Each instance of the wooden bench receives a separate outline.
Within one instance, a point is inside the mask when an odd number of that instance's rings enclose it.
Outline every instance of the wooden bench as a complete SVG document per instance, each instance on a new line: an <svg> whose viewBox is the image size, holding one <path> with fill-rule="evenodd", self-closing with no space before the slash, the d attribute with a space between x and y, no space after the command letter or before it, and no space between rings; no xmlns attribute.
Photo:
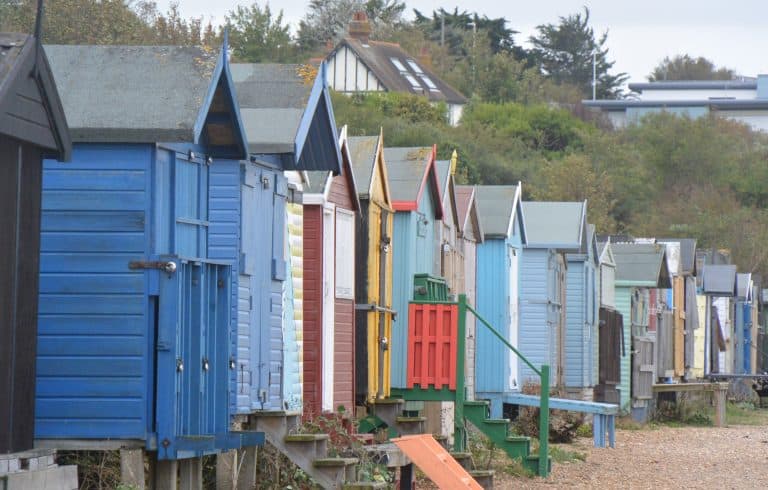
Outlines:
<svg viewBox="0 0 768 490"><path fill-rule="evenodd" d="M669 392L707 392L711 393L715 410L715 426L723 428L726 424L726 396L728 389L729 383L725 382L696 382L692 383L683 383L655 384L651 387L654 393Z"/></svg>
<svg viewBox="0 0 768 490"><path fill-rule="evenodd" d="M566 399L556 398L549 398L549 408L554 409L587 413L593 414L593 441L595 447L606 447L606 437L611 448L615 448L615 419L619 412L619 406L613 404ZM536 395L527 395L520 393L512 393L504 396L504 402L517 405L530 406L538 407L540 403L540 398Z"/></svg>

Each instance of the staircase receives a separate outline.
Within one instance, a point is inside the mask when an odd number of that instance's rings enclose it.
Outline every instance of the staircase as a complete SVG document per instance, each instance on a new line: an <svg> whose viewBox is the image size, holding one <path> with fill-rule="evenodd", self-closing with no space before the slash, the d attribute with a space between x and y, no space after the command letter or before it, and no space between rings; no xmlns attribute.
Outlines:
<svg viewBox="0 0 768 490"><path fill-rule="evenodd" d="M471 453L467 452L450 452L451 456L472 476L483 489L493 489L493 478L495 474L495 470L486 470L478 469L474 463Z"/></svg>
<svg viewBox="0 0 768 490"><path fill-rule="evenodd" d="M490 408L488 402L482 401L464 401L464 415L467 420L490 439L495 445L503 450L510 458L521 460L523 467L535 474L539 469L539 455L531 454L530 437L514 435L509 432L509 419L494 419L488 418ZM551 471L551 458L548 457L547 466L547 472Z"/></svg>
<svg viewBox="0 0 768 490"><path fill-rule="evenodd" d="M332 457L328 455L328 434L299 433L302 412L282 411L261 411L253 414L251 418L251 428L264 433L267 441L278 449L322 487L328 489L381 488L383 484L367 482L357 482L356 466L359 462L358 458Z"/></svg>
<svg viewBox="0 0 768 490"><path fill-rule="evenodd" d="M371 413L383 421L388 426L389 432L389 437L398 437L406 435L421 434L425 433L426 427L426 417L420 416L407 416L403 415L405 404L404 399L394 398L385 398L387 399L376 400L371 407Z"/></svg>

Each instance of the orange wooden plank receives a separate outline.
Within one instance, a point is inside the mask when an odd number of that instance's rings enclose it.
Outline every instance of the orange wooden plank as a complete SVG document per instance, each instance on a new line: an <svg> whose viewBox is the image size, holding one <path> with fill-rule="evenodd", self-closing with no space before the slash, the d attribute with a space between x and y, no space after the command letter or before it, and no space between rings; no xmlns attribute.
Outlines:
<svg viewBox="0 0 768 490"><path fill-rule="evenodd" d="M467 489L482 490L482 488L462 466L435 440L431 434L420 434L391 439L421 470L434 483L442 490L462 490Z"/></svg>

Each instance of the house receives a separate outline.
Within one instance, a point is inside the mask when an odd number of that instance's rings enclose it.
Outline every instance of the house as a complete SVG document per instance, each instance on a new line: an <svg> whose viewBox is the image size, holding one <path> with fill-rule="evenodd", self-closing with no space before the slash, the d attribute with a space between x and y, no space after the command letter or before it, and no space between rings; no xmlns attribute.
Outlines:
<svg viewBox="0 0 768 490"><path fill-rule="evenodd" d="M408 304L414 297L414 280L417 273L434 275L436 243L436 224L444 217L436 167L436 147L432 147L384 148L384 157L387 166L388 186L395 214L392 241L393 267L393 298L392 307L400 315L393 329L389 344L392 359L391 368L391 383L394 388L407 388L406 381L408 325Z"/></svg>
<svg viewBox="0 0 768 490"><path fill-rule="evenodd" d="M263 443L263 433L230 431L230 395L233 384L230 313L232 265L210 257L209 183L212 169L247 157L247 145L225 50L217 52L191 47L151 46L47 46L47 52L74 142L71 163L64 165L50 159L45 162L43 180L36 420L36 446L99 450L130 448L152 451L157 461L182 460L190 475L202 466L198 456ZM176 482L176 464L158 464L155 474L158 486Z"/></svg>
<svg viewBox="0 0 768 490"><path fill-rule="evenodd" d="M633 416L646 421L652 398L651 388L655 380L655 368L651 368L655 363L655 354L654 339L649 335L650 293L652 289L672 287L666 259L666 246L656 243L612 243L611 247L616 265L615 290L616 309L622 314L625 346L621 360L621 382L618 387L620 409L625 412L632 410Z"/></svg>
<svg viewBox="0 0 768 490"><path fill-rule="evenodd" d="M524 202L522 206L526 221L528 239L522 255L520 300L521 312L520 349L536 365L551 364L551 386L562 386L567 368L565 354L567 349L566 326L568 271L567 254L572 252L574 261L589 262L588 269L594 269L596 250L590 251L587 239L586 202ZM583 349L584 328L594 330L593 323L579 325L569 337L577 339L574 348ZM522 382L532 380L533 373L528 367L520 364ZM573 382L577 383L581 375L575 373ZM579 283L578 290L585 288ZM584 366L579 362L579 369Z"/></svg>
<svg viewBox="0 0 768 490"><path fill-rule="evenodd" d="M476 296L476 311L512 345L528 356L522 345L519 299L521 284L520 264L523 247L528 239L527 223L521 203L521 185L475 186L475 197L483 233L483 241L477 243ZM475 398L490 400L491 417L501 419L505 394L520 390L522 386L517 355L500 342L488 328L477 326L475 346Z"/></svg>
<svg viewBox="0 0 768 490"><path fill-rule="evenodd" d="M336 176L328 171L308 172L303 194L304 214L303 294L304 316L304 375L303 380L305 412L311 414L323 412L337 412L343 407L342 413L348 417L352 416L355 404L354 389L355 355L355 240L360 202L350 157L346 125L341 131L339 142L343 165L341 174Z"/></svg>
<svg viewBox="0 0 768 490"><path fill-rule="evenodd" d="M594 391L594 401L619 404L619 394L617 388L621 381L621 366L620 360L626 351L625 340L623 334L623 316L616 310L615 291L616 263L614 257L610 240L598 242L599 281L599 321L598 325L597 370L598 376Z"/></svg>
<svg viewBox="0 0 768 490"><path fill-rule="evenodd" d="M63 109L46 55L37 38L29 35L0 33L0 204L4 216L0 223L0 233L3 238L0 244L0 303L0 393L4 393L0 409L0 454L32 450L34 440L35 369L37 342L40 233L40 210L43 158L52 158L67 162L71 153L71 140Z"/></svg>
<svg viewBox="0 0 768 490"><path fill-rule="evenodd" d="M390 388L391 349L379 340L383 338L390 339L392 335L392 326L396 312L393 308L393 272L392 243L394 217L387 168L384 158L383 133L377 136L349 137L348 141L351 161L360 201L360 218L356 227L355 254L355 299L356 305L355 328L355 391L356 405L363 405L367 402L388 396Z"/></svg>
<svg viewBox="0 0 768 490"><path fill-rule="evenodd" d="M484 239L484 235L480 220L476 196L476 186L455 186L456 192L456 203L459 234L458 247L463 256L464 273L464 286L463 291L470 305L477 305L477 247ZM474 315L467 315L466 322L466 354L465 367L466 379L465 384L468 400L474 400L475 386L476 330L476 323Z"/></svg>
<svg viewBox="0 0 768 490"><path fill-rule="evenodd" d="M443 217L440 221L436 222L436 249L434 257L435 263L433 270L436 274L446 279L450 294L459 294L465 292L465 279L464 256L459 244L461 232L457 208L457 197L454 176L458 158L458 153L454 151L451 160L447 161L438 160L436 165Z"/></svg>
<svg viewBox="0 0 768 490"><path fill-rule="evenodd" d="M647 114L665 112L693 117L700 117L712 114L744 123L756 130L768 131L768 117L764 114L768 106L768 75L758 75L757 79L750 79L719 81L659 81L644 83L629 83L629 90L636 93L636 97L617 100L584 100L584 105L606 115L616 128L620 128L638 122Z"/></svg>
<svg viewBox="0 0 768 490"><path fill-rule="evenodd" d="M238 273L232 284L231 317L237 325L234 383L231 397L236 413L245 415L267 410L301 410L303 396L302 379L303 375L301 346L303 309L300 303L302 282L302 212L300 190L302 183L296 171L342 172L335 125L323 65L315 78L305 79L300 65L254 64L233 64L232 73L246 136L248 157L243 161L219 167L211 188L212 226L212 253L216 258L234 263Z"/></svg>
<svg viewBox="0 0 768 490"><path fill-rule="evenodd" d="M328 64L329 84L335 91L346 94L373 92L399 92L425 96L432 104L444 103L447 109L447 121L454 126L460 121L463 109L468 102L467 98L438 77L420 60L406 53L398 44L393 43L370 40L371 26L365 14L358 11L349 25L348 36L342 39L325 59Z"/></svg>

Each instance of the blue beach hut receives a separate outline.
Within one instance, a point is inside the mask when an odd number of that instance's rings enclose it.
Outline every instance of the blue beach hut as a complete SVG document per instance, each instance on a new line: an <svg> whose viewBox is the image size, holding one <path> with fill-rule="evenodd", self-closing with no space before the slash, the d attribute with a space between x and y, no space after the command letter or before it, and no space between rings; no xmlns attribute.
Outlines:
<svg viewBox="0 0 768 490"><path fill-rule="evenodd" d="M248 158L216 167L211 182L212 234L211 255L234 265L231 318L237 329L232 338L233 383L231 387L233 408L237 414L246 414L266 410L302 410L301 361L301 305L293 289L301 284L293 279L301 270L301 239L288 231L300 229L301 212L300 178L290 185L285 171L329 171L339 175L342 168L334 119L323 66L315 78L306 79L300 65L258 64L232 64L232 73L247 141Z"/></svg>
<svg viewBox="0 0 768 490"><path fill-rule="evenodd" d="M43 180L39 325L37 370L36 437L40 444L58 448L99 449L135 447L154 451L160 460L184 459L256 442L229 430L231 264L211 259L208 251L211 238L208 193L211 169L246 157L246 143L225 51L217 53L194 47L149 46L50 46L46 48L74 141L71 163L45 162Z"/></svg>
<svg viewBox="0 0 768 490"><path fill-rule="evenodd" d="M476 186L475 194L484 240L477 244L476 253L477 272L476 285L476 310L484 318L515 347L520 346L519 293L521 284L519 271L521 252L527 240L527 229L521 204L521 184L516 185ZM491 418L501 418L504 394L520 390L521 386L517 356L505 346L487 328L476 326L475 398L491 400ZM524 350L520 349L524 356L529 354Z"/></svg>
<svg viewBox="0 0 768 490"><path fill-rule="evenodd" d="M587 246L586 202L524 202L522 206L527 225L528 239L523 252L521 271L521 314L520 349L536 365L547 364L551 366L551 386L562 386L565 361L567 293L568 268L565 255L572 252L574 262L589 260ZM526 365L520 364L520 370L523 381L536 379L534 374ZM573 279L577 284L580 274L576 273ZM576 334L582 334L581 327Z"/></svg>

